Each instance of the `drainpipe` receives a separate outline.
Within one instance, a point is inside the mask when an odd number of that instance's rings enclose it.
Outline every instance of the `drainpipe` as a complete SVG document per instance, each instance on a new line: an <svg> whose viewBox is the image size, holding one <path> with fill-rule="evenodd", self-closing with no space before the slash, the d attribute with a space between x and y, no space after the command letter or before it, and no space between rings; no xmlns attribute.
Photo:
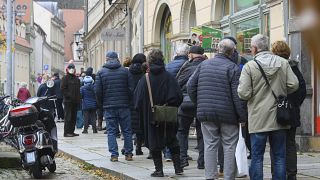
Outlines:
<svg viewBox="0 0 320 180"><path fill-rule="evenodd" d="M140 0L140 14L141 12L140 17L140 37L139 35L140 39L139 45L140 51L139 49L140 53L144 53L144 0Z"/></svg>
<svg viewBox="0 0 320 180"><path fill-rule="evenodd" d="M128 6L127 11L127 15L126 30L126 56L132 57L131 56L132 50L131 45L132 36L131 38L132 33L132 29L131 27L132 21L132 13L130 8Z"/></svg>

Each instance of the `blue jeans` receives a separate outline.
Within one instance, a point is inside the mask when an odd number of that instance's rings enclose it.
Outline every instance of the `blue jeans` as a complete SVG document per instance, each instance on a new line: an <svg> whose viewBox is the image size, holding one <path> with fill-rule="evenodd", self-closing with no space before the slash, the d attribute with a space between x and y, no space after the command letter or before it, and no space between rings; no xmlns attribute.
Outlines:
<svg viewBox="0 0 320 180"><path fill-rule="evenodd" d="M172 159L172 156L169 148L166 146L163 151L164 157L166 159Z"/></svg>
<svg viewBox="0 0 320 180"><path fill-rule="evenodd" d="M110 109L105 109L104 116L106 120L107 129L108 135L108 145L109 151L111 154L111 156L119 156L118 150L118 146L116 138L118 133L118 128L119 124L124 137L124 143L125 155L132 155L133 147L132 135L131 124L130 109L128 108L108 108Z"/></svg>
<svg viewBox="0 0 320 180"><path fill-rule="evenodd" d="M276 131L265 132L259 133L254 133L250 134L252 153L252 159L250 168L249 172L251 180L262 180L263 178L263 161L266 143L268 137L269 137L269 141L272 153L272 155L274 158L274 171L272 179L281 180L285 180L286 178L286 131L284 130L278 130Z"/></svg>
<svg viewBox="0 0 320 180"><path fill-rule="evenodd" d="M83 113L82 110L78 110L77 112L76 123L76 127L79 129L83 127L84 125L83 117Z"/></svg>

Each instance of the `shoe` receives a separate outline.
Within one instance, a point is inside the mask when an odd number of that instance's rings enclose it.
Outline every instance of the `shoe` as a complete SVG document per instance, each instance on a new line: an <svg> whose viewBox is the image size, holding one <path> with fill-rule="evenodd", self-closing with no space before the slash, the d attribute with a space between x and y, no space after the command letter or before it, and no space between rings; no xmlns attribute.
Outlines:
<svg viewBox="0 0 320 180"><path fill-rule="evenodd" d="M175 171L175 174L178 175L182 175L183 173L184 172L182 167L181 166L180 155L178 154L174 154L173 156L172 154L172 159Z"/></svg>
<svg viewBox="0 0 320 180"><path fill-rule="evenodd" d="M197 169L205 169L205 166L202 164L198 164L197 167Z"/></svg>
<svg viewBox="0 0 320 180"><path fill-rule="evenodd" d="M107 131L105 129L104 134L107 134Z"/></svg>
<svg viewBox="0 0 320 180"><path fill-rule="evenodd" d="M287 180L297 180L296 175L288 175L287 178Z"/></svg>
<svg viewBox="0 0 320 180"><path fill-rule="evenodd" d="M223 177L224 176L223 167L224 166L220 167L218 175L220 176L218 177Z"/></svg>
<svg viewBox="0 0 320 180"><path fill-rule="evenodd" d="M143 155L143 153L141 149L140 150L136 150L136 155Z"/></svg>
<svg viewBox="0 0 320 180"><path fill-rule="evenodd" d="M102 129L102 130L106 130L106 127L105 127L103 128Z"/></svg>
<svg viewBox="0 0 320 180"><path fill-rule="evenodd" d="M94 128L93 132L94 134L98 133L96 128L95 130Z"/></svg>
<svg viewBox="0 0 320 180"><path fill-rule="evenodd" d="M110 161L113 162L118 162L118 157L116 156L111 156L111 157Z"/></svg>
<svg viewBox="0 0 320 180"><path fill-rule="evenodd" d="M149 151L149 156L148 154L147 159L153 159L152 155Z"/></svg>
<svg viewBox="0 0 320 180"><path fill-rule="evenodd" d="M125 149L121 149L122 156L123 155L125 155Z"/></svg>
<svg viewBox="0 0 320 180"><path fill-rule="evenodd" d="M74 137L74 135L72 134L64 134L64 137Z"/></svg>
<svg viewBox="0 0 320 180"><path fill-rule="evenodd" d="M181 168L183 168L189 166L188 160L187 159L183 159L182 161L181 159Z"/></svg>
<svg viewBox="0 0 320 180"><path fill-rule="evenodd" d="M162 159L153 159L153 161L155 166L155 170L151 175L151 177L164 177L163 170L163 166Z"/></svg>
<svg viewBox="0 0 320 180"><path fill-rule="evenodd" d="M128 161L133 161L132 154L129 154L125 156L125 160Z"/></svg>
<svg viewBox="0 0 320 180"><path fill-rule="evenodd" d="M165 158L165 162L172 162L172 159L170 158Z"/></svg>
<svg viewBox="0 0 320 180"><path fill-rule="evenodd" d="M79 134L75 133L72 134L75 136L79 136Z"/></svg>
<svg viewBox="0 0 320 180"><path fill-rule="evenodd" d="M83 130L82 133L83 134L88 134L88 131L87 130Z"/></svg>
<svg viewBox="0 0 320 180"><path fill-rule="evenodd" d="M191 156L188 155L187 157L187 161L188 160L192 161L193 160Z"/></svg>

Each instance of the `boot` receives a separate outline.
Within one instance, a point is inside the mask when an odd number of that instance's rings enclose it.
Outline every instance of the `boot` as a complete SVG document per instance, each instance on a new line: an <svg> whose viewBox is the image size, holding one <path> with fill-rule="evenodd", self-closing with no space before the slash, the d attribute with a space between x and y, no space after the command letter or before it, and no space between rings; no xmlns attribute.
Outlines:
<svg viewBox="0 0 320 180"><path fill-rule="evenodd" d="M180 163L182 168L189 166L188 159L181 159L181 162Z"/></svg>
<svg viewBox="0 0 320 180"><path fill-rule="evenodd" d="M142 142L141 141L137 139L136 148L136 155L143 155L142 148L141 149Z"/></svg>
<svg viewBox="0 0 320 180"><path fill-rule="evenodd" d="M155 171L150 175L153 177L164 177L163 170L163 168L162 159L153 159L153 160L155 167Z"/></svg>
<svg viewBox="0 0 320 180"><path fill-rule="evenodd" d="M102 119L98 119L98 125L97 129L98 131L102 131L102 123L103 119L101 118Z"/></svg>
<svg viewBox="0 0 320 180"><path fill-rule="evenodd" d="M172 154L172 159L175 171L175 174L178 175L182 175L183 173L183 168L181 167L180 156L179 154L174 154L173 156Z"/></svg>

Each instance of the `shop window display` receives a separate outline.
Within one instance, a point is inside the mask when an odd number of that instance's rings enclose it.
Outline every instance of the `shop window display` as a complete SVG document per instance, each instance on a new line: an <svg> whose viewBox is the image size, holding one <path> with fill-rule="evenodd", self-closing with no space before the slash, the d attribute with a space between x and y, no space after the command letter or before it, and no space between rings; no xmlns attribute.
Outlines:
<svg viewBox="0 0 320 180"><path fill-rule="evenodd" d="M259 4L260 0L235 0L235 10L234 8L235 12L236 12L246 9Z"/></svg>

